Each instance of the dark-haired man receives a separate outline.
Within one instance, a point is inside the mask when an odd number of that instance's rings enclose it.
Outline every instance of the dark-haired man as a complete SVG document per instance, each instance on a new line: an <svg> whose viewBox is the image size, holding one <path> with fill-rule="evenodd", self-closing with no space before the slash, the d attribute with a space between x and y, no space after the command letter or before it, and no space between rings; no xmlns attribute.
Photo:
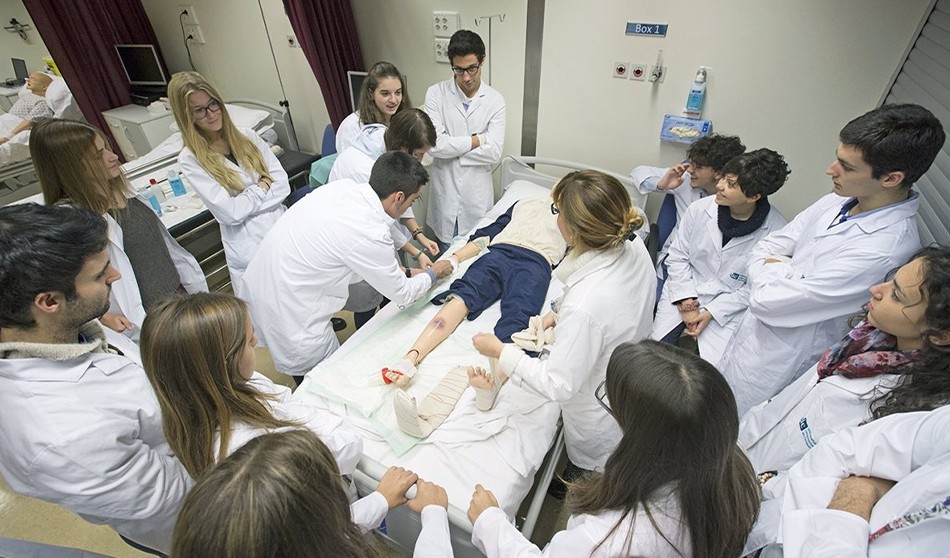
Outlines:
<svg viewBox="0 0 950 558"><path fill-rule="evenodd" d="M749 262L750 303L718 366L736 394L740 414L777 393L818 360L821 352L848 332L848 317L858 312L867 298L867 288L881 281L889 271L905 263L921 246L915 217L920 199L911 186L927 171L943 145L946 136L939 120L929 111L917 104L884 105L852 120L841 130L835 160L826 172L832 179L833 191L804 210L786 226L763 239L753 248Z"/></svg>
<svg viewBox="0 0 950 558"><path fill-rule="evenodd" d="M482 82L482 69L485 59L485 45L477 34L468 30L459 30L451 37L447 52L454 78L432 85L426 93L425 108L437 132L437 143L429 153L433 158L431 186L426 220L443 252L459 232L466 233L492 208L494 195L491 169L500 161L505 139L505 103L501 94L490 86Z"/></svg>
<svg viewBox="0 0 950 558"><path fill-rule="evenodd" d="M145 375L136 346L127 338L101 326L96 319L108 310L111 285L121 277L109 260L106 222L101 216L83 208L26 204L0 208L0 440L0 472L13 490L62 505L91 522L105 523L135 543L166 553L169 549L178 509L192 481L164 440L159 404Z"/></svg>
<svg viewBox="0 0 950 558"><path fill-rule="evenodd" d="M340 346L331 324L331 317L343 308L348 296L348 285L362 279L400 307L410 304L422 296L436 280L452 272L452 264L444 260L436 262L424 272L412 276L397 264L390 227L419 197L418 190L428 179L428 172L410 154L402 151L391 151L382 154L373 165L368 184L344 179L324 185L292 206L264 238L245 275L245 286L257 335L270 351L277 369L302 381L302 376Z"/></svg>

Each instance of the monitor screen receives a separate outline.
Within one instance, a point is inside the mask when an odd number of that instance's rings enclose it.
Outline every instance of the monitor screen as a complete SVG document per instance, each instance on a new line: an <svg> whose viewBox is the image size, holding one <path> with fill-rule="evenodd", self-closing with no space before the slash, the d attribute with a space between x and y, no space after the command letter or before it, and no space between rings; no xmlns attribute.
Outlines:
<svg viewBox="0 0 950 558"><path fill-rule="evenodd" d="M17 80L25 80L29 75L25 61L23 59L11 58L15 76Z"/></svg>
<svg viewBox="0 0 950 558"><path fill-rule="evenodd" d="M351 104L351 110L356 111L358 105L360 93L363 83L367 75L367 72L359 71L347 71L347 76L348 80Z"/></svg>
<svg viewBox="0 0 950 558"><path fill-rule="evenodd" d="M131 45L114 45L130 85L166 85L167 81L156 51L154 45L144 44L135 44Z"/></svg>

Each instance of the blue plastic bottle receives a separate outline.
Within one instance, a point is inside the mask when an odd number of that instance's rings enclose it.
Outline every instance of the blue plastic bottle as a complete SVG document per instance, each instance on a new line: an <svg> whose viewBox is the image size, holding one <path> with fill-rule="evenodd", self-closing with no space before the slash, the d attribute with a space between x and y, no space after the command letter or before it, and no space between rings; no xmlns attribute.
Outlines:
<svg viewBox="0 0 950 558"><path fill-rule="evenodd" d="M138 191L148 202L152 209L159 217L162 216L162 210L161 205L155 194L151 190L149 187L145 187Z"/></svg>
<svg viewBox="0 0 950 558"><path fill-rule="evenodd" d="M170 169L167 175L169 184L174 195L177 196L182 196L187 194L186 188L180 175L175 171Z"/></svg>
<svg viewBox="0 0 950 558"><path fill-rule="evenodd" d="M688 117L693 118L700 118L701 116L704 99L706 84L706 68L701 66L698 70L689 94L686 105L686 112Z"/></svg>

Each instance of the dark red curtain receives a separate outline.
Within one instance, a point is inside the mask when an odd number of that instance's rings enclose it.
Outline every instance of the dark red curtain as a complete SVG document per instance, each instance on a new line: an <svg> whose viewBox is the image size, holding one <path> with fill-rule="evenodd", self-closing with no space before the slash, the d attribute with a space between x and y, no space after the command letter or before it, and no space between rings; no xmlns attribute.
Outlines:
<svg viewBox="0 0 950 558"><path fill-rule="evenodd" d="M301 47L321 88L333 127L338 128L343 119L349 114L349 92L346 71L363 71L364 65L350 0L283 0L284 6Z"/></svg>
<svg viewBox="0 0 950 558"><path fill-rule="evenodd" d="M159 49L156 36L140 0L22 0L49 52L67 83L79 107L88 121L104 131L110 130L100 112L130 103L130 87L114 47L115 44L155 44L164 70L168 73ZM113 150L121 155L113 140Z"/></svg>

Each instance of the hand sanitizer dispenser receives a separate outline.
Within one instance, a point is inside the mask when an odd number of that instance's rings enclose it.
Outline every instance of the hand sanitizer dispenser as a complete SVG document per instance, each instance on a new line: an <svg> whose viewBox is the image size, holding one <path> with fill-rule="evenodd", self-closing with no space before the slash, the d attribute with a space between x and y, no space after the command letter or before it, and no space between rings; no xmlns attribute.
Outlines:
<svg viewBox="0 0 950 558"><path fill-rule="evenodd" d="M686 107L686 117L696 119L701 118L702 110L702 106L704 101L706 85L706 68L702 65L698 70L688 96Z"/></svg>

